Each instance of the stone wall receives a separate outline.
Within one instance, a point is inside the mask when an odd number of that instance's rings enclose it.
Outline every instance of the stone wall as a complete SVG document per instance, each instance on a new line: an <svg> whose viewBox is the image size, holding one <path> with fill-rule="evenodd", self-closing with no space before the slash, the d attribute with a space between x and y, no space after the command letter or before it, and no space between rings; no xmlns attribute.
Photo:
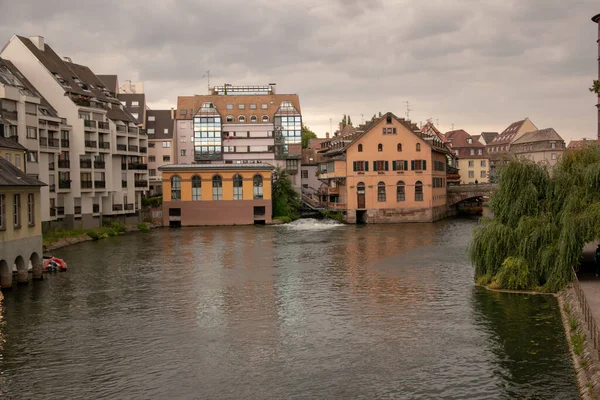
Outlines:
<svg viewBox="0 0 600 400"><path fill-rule="evenodd" d="M392 223L415 222L432 222L446 217L448 213L446 204L435 207L427 207L415 209L392 208L384 209L372 209L366 210L366 223ZM348 211L344 219L346 223L357 223L356 216L356 210L348 210Z"/></svg>

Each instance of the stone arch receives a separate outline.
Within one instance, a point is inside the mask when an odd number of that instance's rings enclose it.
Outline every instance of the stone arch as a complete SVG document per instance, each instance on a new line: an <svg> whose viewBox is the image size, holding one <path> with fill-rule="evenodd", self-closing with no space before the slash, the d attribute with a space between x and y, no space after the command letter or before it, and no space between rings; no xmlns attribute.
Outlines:
<svg viewBox="0 0 600 400"><path fill-rule="evenodd" d="M3 288L10 288L12 285L12 273L11 269L8 264L5 260L0 260L0 287Z"/></svg>
<svg viewBox="0 0 600 400"><path fill-rule="evenodd" d="M28 266L21 255L20 255L15 259L14 263L17 270L17 283L27 283L28 281Z"/></svg>
<svg viewBox="0 0 600 400"><path fill-rule="evenodd" d="M33 279L41 279L42 277L42 260L41 260L39 255L35 252L34 251L31 255L29 260L31 264L32 268Z"/></svg>

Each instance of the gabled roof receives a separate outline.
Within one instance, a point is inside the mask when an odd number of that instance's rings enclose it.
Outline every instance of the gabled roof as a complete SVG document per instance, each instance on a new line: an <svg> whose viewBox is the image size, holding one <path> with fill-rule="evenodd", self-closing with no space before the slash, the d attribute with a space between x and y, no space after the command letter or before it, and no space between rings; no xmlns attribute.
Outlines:
<svg viewBox="0 0 600 400"><path fill-rule="evenodd" d="M118 95L118 79L117 75L97 75L99 79L103 82L105 87L114 95Z"/></svg>
<svg viewBox="0 0 600 400"><path fill-rule="evenodd" d="M487 144L491 143L498 135L498 132L481 132L481 137L485 142Z"/></svg>
<svg viewBox="0 0 600 400"><path fill-rule="evenodd" d="M444 134L451 144L452 149L463 148L477 148L482 149L486 147L474 138L467 132L462 129L458 130L450 131ZM468 143L468 139L471 139L471 143Z"/></svg>
<svg viewBox="0 0 600 400"><path fill-rule="evenodd" d="M526 117L525 119L511 123L506 129L497 136L488 144L499 145L510 144L515 138L519 131L528 119Z"/></svg>
<svg viewBox="0 0 600 400"><path fill-rule="evenodd" d="M22 171L16 167L8 161L1 157L0 158L0 186L24 186L28 187L33 186L46 186L45 184L34 178L28 176Z"/></svg>
<svg viewBox="0 0 600 400"><path fill-rule="evenodd" d="M27 151L27 149L23 146L14 140L0 136L0 149L9 149Z"/></svg>
<svg viewBox="0 0 600 400"><path fill-rule="evenodd" d="M421 132L426 134L433 135L434 135L440 138L444 143L445 143L449 142L445 135L440 132L431 121L429 121L421 128Z"/></svg>
<svg viewBox="0 0 600 400"><path fill-rule="evenodd" d="M544 129L525 133L520 137L512 142L512 144L519 144L539 142L546 141L563 141L562 137L552 128L546 128Z"/></svg>

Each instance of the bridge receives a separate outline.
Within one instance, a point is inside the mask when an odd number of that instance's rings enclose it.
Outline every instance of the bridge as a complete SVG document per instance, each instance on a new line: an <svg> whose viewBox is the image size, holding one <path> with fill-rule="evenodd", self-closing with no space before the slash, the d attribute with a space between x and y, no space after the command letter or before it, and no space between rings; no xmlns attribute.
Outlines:
<svg viewBox="0 0 600 400"><path fill-rule="evenodd" d="M465 200L488 197L496 190L498 186L497 184L486 183L484 184L475 184L453 185L447 187L447 203L449 207L453 206Z"/></svg>

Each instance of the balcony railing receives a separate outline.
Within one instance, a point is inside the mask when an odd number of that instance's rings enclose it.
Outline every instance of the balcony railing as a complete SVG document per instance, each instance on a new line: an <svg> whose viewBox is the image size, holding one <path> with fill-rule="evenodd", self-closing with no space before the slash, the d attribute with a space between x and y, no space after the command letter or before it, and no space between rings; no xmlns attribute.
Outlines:
<svg viewBox="0 0 600 400"><path fill-rule="evenodd" d="M1 116L7 119L16 120L18 119L18 115L17 111L12 111L2 110L0 113Z"/></svg>
<svg viewBox="0 0 600 400"><path fill-rule="evenodd" d="M64 216L65 210L64 212L64 207L56 207L56 211L57 215L62 216Z"/></svg>
<svg viewBox="0 0 600 400"><path fill-rule="evenodd" d="M48 145L48 138L46 137L41 137L40 135L39 140L40 146L42 146L47 147Z"/></svg>
<svg viewBox="0 0 600 400"><path fill-rule="evenodd" d="M71 187L71 180L59 180L59 189L70 189Z"/></svg>
<svg viewBox="0 0 600 400"><path fill-rule="evenodd" d="M146 180L136 180L135 183L135 187L147 187L148 185L148 181Z"/></svg>
<svg viewBox="0 0 600 400"><path fill-rule="evenodd" d="M56 186L55 184L51 184L50 183L49 188L50 193L54 193L56 190Z"/></svg>
<svg viewBox="0 0 600 400"><path fill-rule="evenodd" d="M138 132L138 128L134 127L129 127L128 130L129 133L137 134Z"/></svg>
<svg viewBox="0 0 600 400"><path fill-rule="evenodd" d="M117 144L117 151L127 151L127 145L121 144Z"/></svg>
<svg viewBox="0 0 600 400"><path fill-rule="evenodd" d="M139 130L139 134L142 135L147 135L147 133L146 129L140 128Z"/></svg>
<svg viewBox="0 0 600 400"><path fill-rule="evenodd" d="M121 204L114 204L112 207L113 211L122 211L123 209L123 205Z"/></svg>
<svg viewBox="0 0 600 400"><path fill-rule="evenodd" d="M94 161L94 168L103 169L105 168L105 161Z"/></svg>
<svg viewBox="0 0 600 400"><path fill-rule="evenodd" d="M50 162L49 165L49 170L53 170L51 171L55 170L55 164L54 162Z"/></svg>
<svg viewBox="0 0 600 400"><path fill-rule="evenodd" d="M80 162L80 168L84 168L88 169L92 168L92 160L90 159L81 159Z"/></svg>
<svg viewBox="0 0 600 400"><path fill-rule="evenodd" d="M99 204L93 204L93 213L98 213L100 212L100 208Z"/></svg>
<svg viewBox="0 0 600 400"><path fill-rule="evenodd" d="M125 210L129 210L130 211L134 209L134 204L132 203L128 204L125 205Z"/></svg>
<svg viewBox="0 0 600 400"><path fill-rule="evenodd" d="M67 169L70 168L70 160L58 160L58 166L59 168L63 168Z"/></svg>
<svg viewBox="0 0 600 400"><path fill-rule="evenodd" d="M103 141L99 142L99 148L102 149L110 149L110 143L108 142L101 142Z"/></svg>
<svg viewBox="0 0 600 400"><path fill-rule="evenodd" d="M122 188L127 188L127 180L122 180Z"/></svg>
<svg viewBox="0 0 600 400"><path fill-rule="evenodd" d="M117 125L116 130L118 132L125 132L126 134L127 130L127 127L121 125Z"/></svg>
<svg viewBox="0 0 600 400"><path fill-rule="evenodd" d="M48 138L48 146L51 147L58 148L59 146L59 139Z"/></svg>
<svg viewBox="0 0 600 400"><path fill-rule="evenodd" d="M134 145L129 145L128 148L129 151L132 152L138 152L138 146Z"/></svg>
<svg viewBox="0 0 600 400"><path fill-rule="evenodd" d="M99 121L98 124L98 128L104 130L109 130L109 124L110 123L106 122Z"/></svg>
<svg viewBox="0 0 600 400"><path fill-rule="evenodd" d="M93 120L84 120L84 127L92 128L96 128L97 126L97 122Z"/></svg>
<svg viewBox="0 0 600 400"><path fill-rule="evenodd" d="M76 215L80 215L82 210L82 207L80 206L75 206L74 208L74 212Z"/></svg>
<svg viewBox="0 0 600 400"><path fill-rule="evenodd" d="M94 183L94 187L98 189L99 188L104 189L106 186L106 181L104 180L95 180Z"/></svg>
<svg viewBox="0 0 600 400"><path fill-rule="evenodd" d="M147 147L140 147L139 150L140 153L147 153Z"/></svg>
<svg viewBox="0 0 600 400"><path fill-rule="evenodd" d="M92 189L93 187L93 182L90 180L82 180L81 183L81 188L84 189Z"/></svg>
<svg viewBox="0 0 600 400"><path fill-rule="evenodd" d="M121 170L127 170L127 164L125 163L121 163Z"/></svg>
<svg viewBox="0 0 600 400"><path fill-rule="evenodd" d="M148 169L147 164L141 163L131 163L131 161L128 165L128 167L131 171L132 169L139 170L144 170Z"/></svg>
<svg viewBox="0 0 600 400"><path fill-rule="evenodd" d="M70 141L67 139L61 139L61 147L67 148L70 147Z"/></svg>
<svg viewBox="0 0 600 400"><path fill-rule="evenodd" d="M51 217L55 217L56 215L56 208L54 207L50 207L50 215Z"/></svg>
<svg viewBox="0 0 600 400"><path fill-rule="evenodd" d="M85 147L92 148L97 148L97 143L96 141L86 140L85 141Z"/></svg>

